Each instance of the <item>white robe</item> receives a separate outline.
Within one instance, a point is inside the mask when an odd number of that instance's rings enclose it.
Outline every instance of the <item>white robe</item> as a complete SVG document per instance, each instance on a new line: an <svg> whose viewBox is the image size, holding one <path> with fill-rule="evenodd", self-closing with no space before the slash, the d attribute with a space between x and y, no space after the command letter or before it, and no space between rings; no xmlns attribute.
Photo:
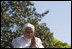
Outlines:
<svg viewBox="0 0 72 49"><path fill-rule="evenodd" d="M12 44L13 48L29 48L30 44L31 44L31 40L29 40L29 41L25 39L23 35L20 37L16 37L18 38L13 39ZM41 41L40 38L36 37L35 36L36 42L37 49L38 48L44 48L44 46L43 46Z"/></svg>

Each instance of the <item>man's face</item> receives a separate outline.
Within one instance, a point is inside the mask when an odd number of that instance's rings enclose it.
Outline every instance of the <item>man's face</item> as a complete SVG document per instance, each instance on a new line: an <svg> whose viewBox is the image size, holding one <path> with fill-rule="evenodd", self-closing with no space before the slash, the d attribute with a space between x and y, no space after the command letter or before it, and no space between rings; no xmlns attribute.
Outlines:
<svg viewBox="0 0 72 49"><path fill-rule="evenodd" d="M30 39L33 37L34 33L31 27L26 27L24 31L24 34L25 38Z"/></svg>

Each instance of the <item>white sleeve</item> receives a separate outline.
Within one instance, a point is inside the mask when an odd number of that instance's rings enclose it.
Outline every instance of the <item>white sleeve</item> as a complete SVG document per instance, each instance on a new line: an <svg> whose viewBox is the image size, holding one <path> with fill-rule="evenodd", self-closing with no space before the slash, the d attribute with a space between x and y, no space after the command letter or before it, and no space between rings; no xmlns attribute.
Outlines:
<svg viewBox="0 0 72 49"><path fill-rule="evenodd" d="M16 40L17 39L13 39L12 44L13 48L19 48L19 46Z"/></svg>
<svg viewBox="0 0 72 49"><path fill-rule="evenodd" d="M44 45L43 47L42 42L40 38L38 38L37 43L37 47L40 48L44 48Z"/></svg>

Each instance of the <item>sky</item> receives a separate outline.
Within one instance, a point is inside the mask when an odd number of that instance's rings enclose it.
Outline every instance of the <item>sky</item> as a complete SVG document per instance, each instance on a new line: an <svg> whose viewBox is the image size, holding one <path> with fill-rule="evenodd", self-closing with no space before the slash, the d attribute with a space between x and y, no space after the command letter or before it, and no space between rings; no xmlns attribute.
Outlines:
<svg viewBox="0 0 72 49"><path fill-rule="evenodd" d="M51 32L55 34L53 36L57 39L63 42L65 42L69 44L71 44L71 1L31 1L33 2L35 7L36 7L36 11L39 13L42 13L48 10L49 10L49 13L43 17L40 23L44 23L43 22L47 24L47 27L49 27Z"/></svg>

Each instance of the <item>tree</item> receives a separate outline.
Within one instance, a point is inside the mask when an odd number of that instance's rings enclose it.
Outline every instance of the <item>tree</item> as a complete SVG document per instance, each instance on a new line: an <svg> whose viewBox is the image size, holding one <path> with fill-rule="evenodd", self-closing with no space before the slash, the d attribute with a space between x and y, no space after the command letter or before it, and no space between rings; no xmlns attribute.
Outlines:
<svg viewBox="0 0 72 49"><path fill-rule="evenodd" d="M50 32L50 30L46 25L46 23L42 23L40 24L38 23L42 20L40 19L45 16L49 11L48 10L41 14L40 14L36 12L36 8L34 7L34 3L33 3L30 1L1 1L1 48L7 48L8 46L11 47L11 43L13 39L17 37L22 35L23 34L22 29L25 23L29 22L30 23L34 25L35 27L35 36L39 37L39 39L40 37L42 41L45 48L58 48L65 47L64 48L68 47L68 43L67 45L66 43L64 47L63 45L65 43L63 43L59 41L56 42L55 38L53 37L53 33ZM13 31L14 27L16 27L15 31ZM71 47L70 45L69 47ZM58 46L59 45L61 46Z"/></svg>

